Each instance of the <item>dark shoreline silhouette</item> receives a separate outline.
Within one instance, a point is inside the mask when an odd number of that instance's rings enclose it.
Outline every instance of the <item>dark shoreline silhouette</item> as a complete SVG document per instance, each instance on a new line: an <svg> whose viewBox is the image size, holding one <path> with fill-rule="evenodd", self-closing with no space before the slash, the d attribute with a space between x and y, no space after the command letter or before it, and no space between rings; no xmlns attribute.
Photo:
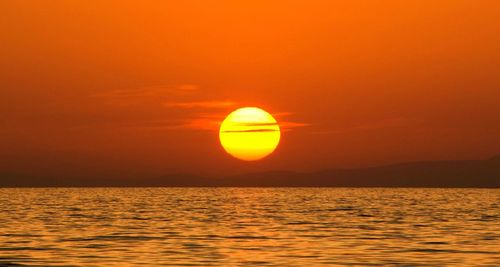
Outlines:
<svg viewBox="0 0 500 267"><path fill-rule="evenodd" d="M402 163L368 168L348 169L330 169L313 172L307 172L277 171L254 173L219 178L215 177L205 177L181 173L170 174L162 177L152 178L118 179L114 178L99 178L47 177L13 174L0 174L0 187L406 187L471 188L500 188L500 155L487 160L432 161Z"/></svg>

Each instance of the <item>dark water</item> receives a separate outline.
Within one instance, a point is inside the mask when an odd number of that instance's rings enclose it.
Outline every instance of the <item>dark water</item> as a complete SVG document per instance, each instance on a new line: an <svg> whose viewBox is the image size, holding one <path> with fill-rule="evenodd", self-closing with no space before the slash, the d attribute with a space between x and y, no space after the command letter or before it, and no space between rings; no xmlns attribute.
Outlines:
<svg viewBox="0 0 500 267"><path fill-rule="evenodd" d="M396 265L409 266L432 265L500 266L500 190L476 189L320 189L302 188L294 189L224 188L149 188L103 189L0 189L0 266L161 266L316 266L339 265Z"/></svg>

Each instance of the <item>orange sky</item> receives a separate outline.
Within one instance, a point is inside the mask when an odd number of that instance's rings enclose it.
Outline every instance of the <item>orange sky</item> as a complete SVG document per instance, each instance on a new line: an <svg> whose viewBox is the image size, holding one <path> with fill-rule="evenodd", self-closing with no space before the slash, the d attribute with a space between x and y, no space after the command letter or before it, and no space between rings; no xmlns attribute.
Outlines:
<svg viewBox="0 0 500 267"><path fill-rule="evenodd" d="M500 152L500 0L408 1L208 1L0 1L0 171L52 174L103 175L159 175L171 172L219 174L273 170L313 170L331 167L356 167L415 160L486 158ZM240 106L258 106L272 113L286 130L275 153L264 160L252 163L238 161L224 152L217 138L217 125L226 114Z"/></svg>

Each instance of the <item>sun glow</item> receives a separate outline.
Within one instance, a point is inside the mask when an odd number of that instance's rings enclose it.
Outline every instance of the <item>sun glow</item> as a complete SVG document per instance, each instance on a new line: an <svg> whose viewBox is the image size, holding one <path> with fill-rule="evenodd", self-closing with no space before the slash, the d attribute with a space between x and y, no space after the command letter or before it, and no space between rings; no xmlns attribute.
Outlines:
<svg viewBox="0 0 500 267"><path fill-rule="evenodd" d="M268 112L256 107L244 107L236 110L229 114L222 123L219 132L219 139L225 151L231 155L241 160L252 161L261 159L272 153L276 148L280 140L280 128L276 120Z"/></svg>

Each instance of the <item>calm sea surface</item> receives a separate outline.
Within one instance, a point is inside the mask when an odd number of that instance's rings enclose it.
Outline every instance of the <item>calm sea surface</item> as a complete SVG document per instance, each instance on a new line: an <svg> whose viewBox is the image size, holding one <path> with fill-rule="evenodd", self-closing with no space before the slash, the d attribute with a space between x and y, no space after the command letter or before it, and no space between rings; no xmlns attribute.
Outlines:
<svg viewBox="0 0 500 267"><path fill-rule="evenodd" d="M389 189L239 188L114 188L76 189L0 189L0 266L247 266L318 266L341 265L392 265L415 266L472 265L500 266L500 190L476 189Z"/></svg>

